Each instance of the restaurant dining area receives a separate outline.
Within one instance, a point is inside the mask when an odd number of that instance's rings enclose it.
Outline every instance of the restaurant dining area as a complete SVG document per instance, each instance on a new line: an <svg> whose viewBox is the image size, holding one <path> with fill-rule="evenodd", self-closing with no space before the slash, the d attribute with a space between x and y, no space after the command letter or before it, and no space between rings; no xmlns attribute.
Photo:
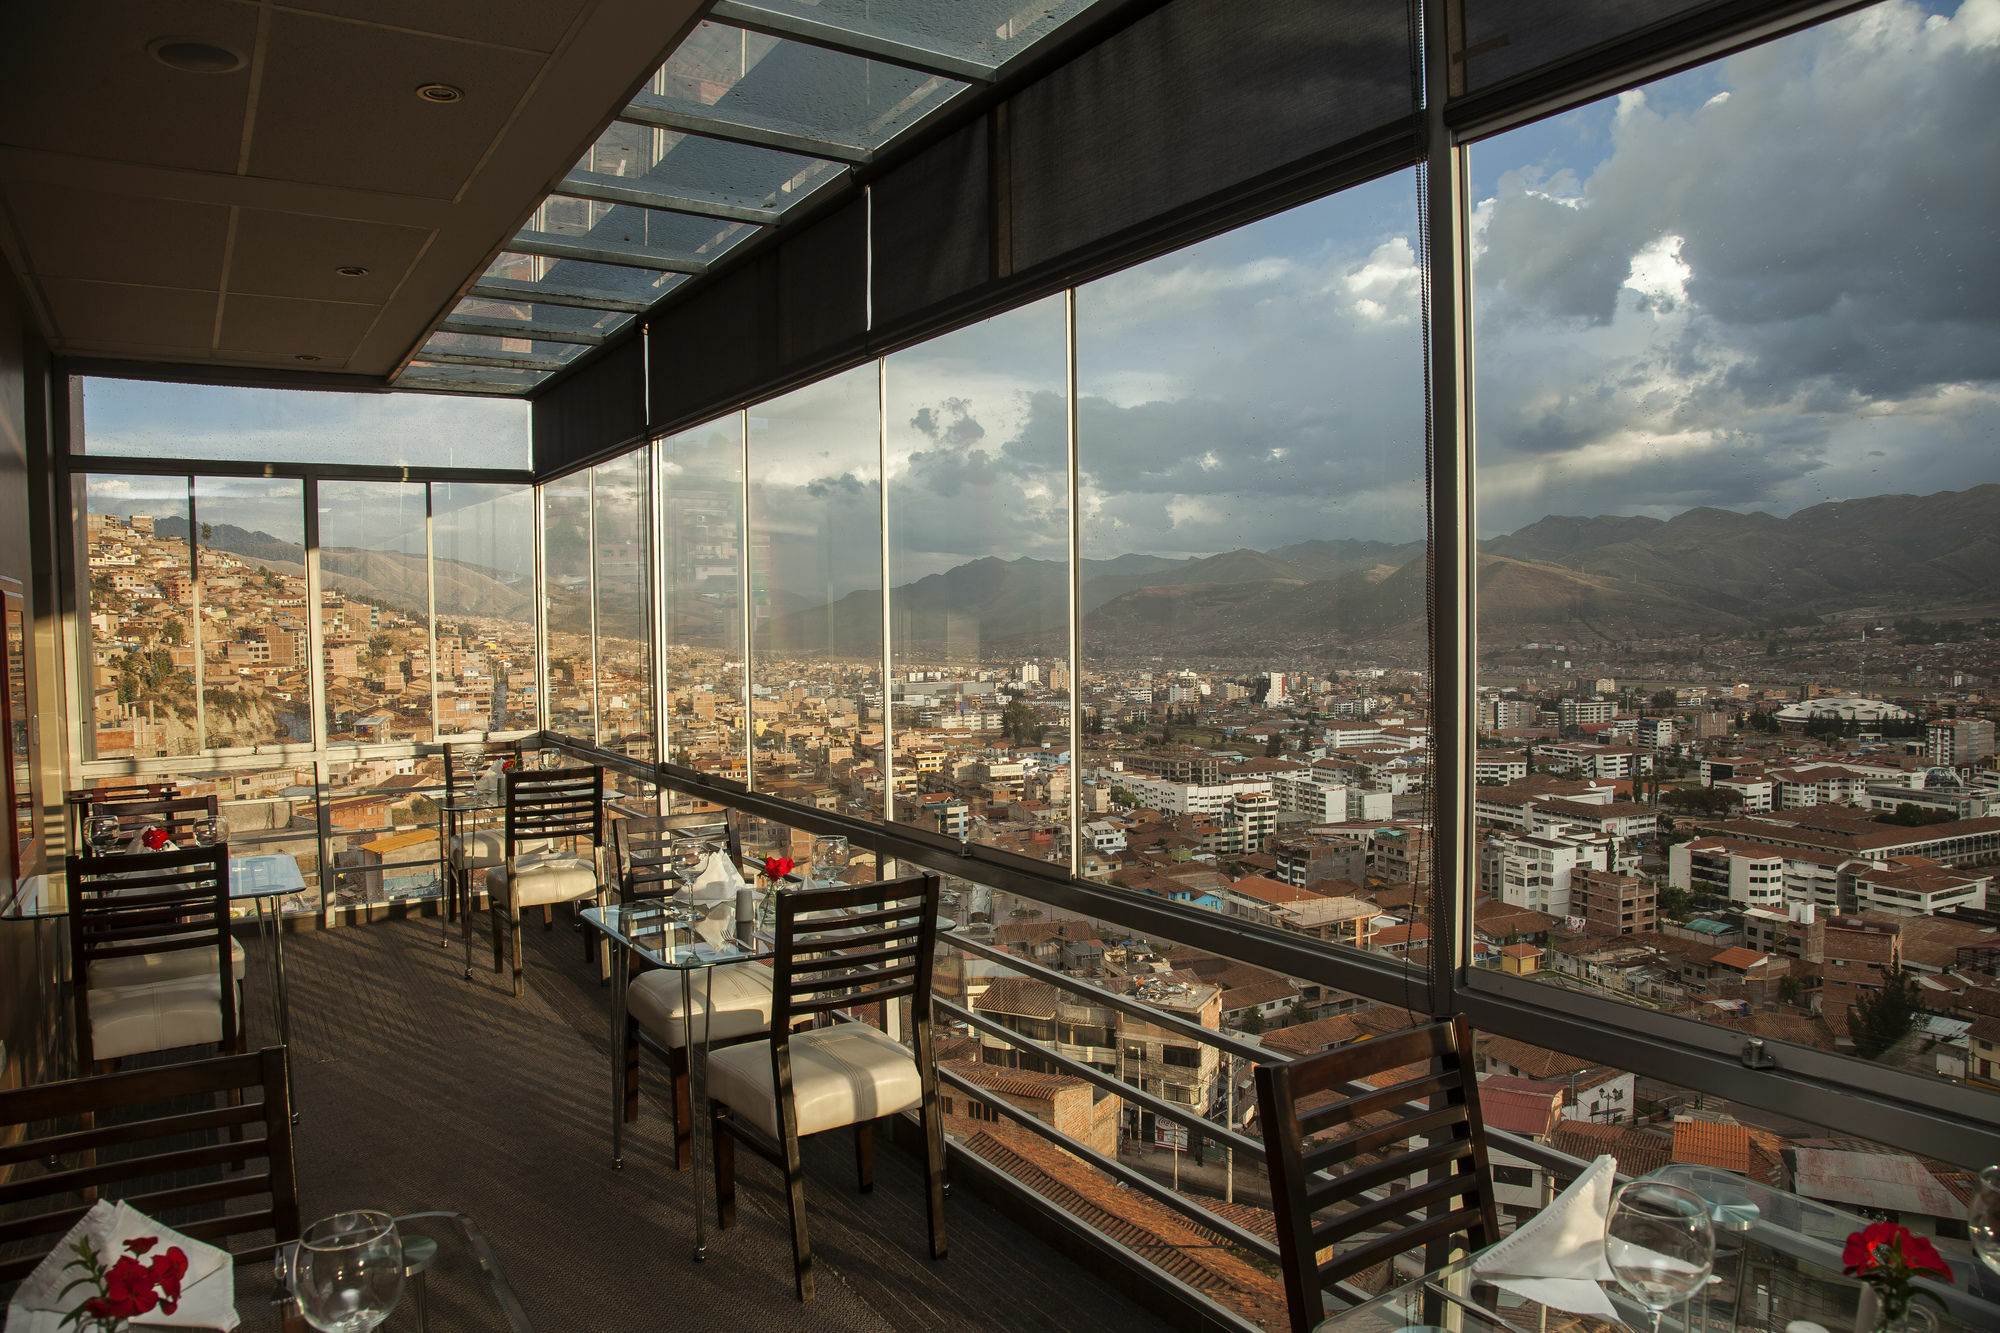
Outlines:
<svg viewBox="0 0 2000 1333"><path fill-rule="evenodd" d="M1997 0L1281 0L546 0L538 5L189 0L48 7L0 18L0 805L0 1271L9 1333L145 1330L1216 1330L1220 1333L1966 1333L2000 1328L2000 378Z"/></svg>

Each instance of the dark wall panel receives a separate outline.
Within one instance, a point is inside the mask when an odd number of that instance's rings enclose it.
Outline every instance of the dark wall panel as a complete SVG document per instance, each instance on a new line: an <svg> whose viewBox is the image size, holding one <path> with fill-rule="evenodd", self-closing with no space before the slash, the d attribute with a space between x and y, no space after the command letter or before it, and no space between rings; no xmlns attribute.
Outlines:
<svg viewBox="0 0 2000 1333"><path fill-rule="evenodd" d="M993 274L989 153L990 119L983 116L885 176L874 188L873 248L875 260L873 288L876 327L891 326L986 282Z"/></svg>
<svg viewBox="0 0 2000 1333"><path fill-rule="evenodd" d="M645 433L644 344L635 327L626 341L602 350L585 366L534 399L532 410L532 464L538 473L557 471Z"/></svg>
<svg viewBox="0 0 2000 1333"><path fill-rule="evenodd" d="M651 421L658 425L732 401L779 374L779 261L770 252L702 287L655 319L649 328Z"/></svg>
<svg viewBox="0 0 2000 1333"><path fill-rule="evenodd" d="M786 366L803 364L846 345L858 345L867 334L868 286L868 201L858 198L790 239L777 251L779 360Z"/></svg>

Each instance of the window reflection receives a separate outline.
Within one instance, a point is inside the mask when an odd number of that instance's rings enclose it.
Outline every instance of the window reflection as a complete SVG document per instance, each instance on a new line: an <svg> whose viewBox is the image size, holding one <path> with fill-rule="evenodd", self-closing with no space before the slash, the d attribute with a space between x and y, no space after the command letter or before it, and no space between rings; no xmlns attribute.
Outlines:
<svg viewBox="0 0 2000 1333"><path fill-rule="evenodd" d="M548 698L546 716L549 729L592 743L595 739L596 699L591 623L592 595L590 523L590 474L585 471L547 484L542 489Z"/></svg>
<svg viewBox="0 0 2000 1333"><path fill-rule="evenodd" d="M649 486L650 449L640 449L593 469L595 617L600 746L635 759L650 760L655 757L652 666Z"/></svg>
<svg viewBox="0 0 2000 1333"><path fill-rule="evenodd" d="M666 720L668 758L680 766L738 781L746 780L744 692L742 415L736 413L716 423L669 437L660 443L661 567L665 585Z"/></svg>
<svg viewBox="0 0 2000 1333"><path fill-rule="evenodd" d="M440 736L532 729L535 724L535 638L532 548L521 537L533 529L532 488L472 483L432 484L434 562L438 625L438 723Z"/></svg>

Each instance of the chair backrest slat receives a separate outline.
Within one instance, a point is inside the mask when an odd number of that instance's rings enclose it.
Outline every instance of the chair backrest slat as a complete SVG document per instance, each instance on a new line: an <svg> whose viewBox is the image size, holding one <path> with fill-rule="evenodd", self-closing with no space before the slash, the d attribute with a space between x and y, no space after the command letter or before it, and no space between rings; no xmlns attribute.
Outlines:
<svg viewBox="0 0 2000 1333"><path fill-rule="evenodd" d="M92 816L109 816L118 819L122 836L128 838L151 826L163 829L177 842L185 841L198 823L219 818L219 800L215 795L182 797L174 796L158 799L91 803L87 812Z"/></svg>
<svg viewBox="0 0 2000 1333"><path fill-rule="evenodd" d="M1324 1288L1419 1247L1437 1244L1462 1233L1469 1248L1480 1248L1499 1239L1483 1125L1478 1115L1471 1031L1463 1015L1451 1020L1351 1045L1288 1063L1258 1065L1255 1077L1291 1325L1296 1333L1306 1333L1325 1318ZM1347 1088L1386 1073L1392 1081L1357 1094ZM1326 1221L1316 1223L1315 1214L1342 1203L1350 1207ZM1378 1200L1364 1192L1396 1188L1407 1180L1410 1188ZM1314 1136L1346 1128L1358 1131L1334 1140L1311 1141ZM1354 1165L1327 1181L1318 1172L1347 1163ZM1376 1159L1374 1155L1404 1142L1411 1148ZM1414 1077L1399 1072L1413 1063L1429 1066ZM1322 1265L1317 1254L1331 1244L1336 1252ZM1337 1243L1358 1238L1366 1242L1343 1249ZM1387 1125L1373 1123L1384 1114L1396 1117ZM1302 1110L1307 1097L1322 1103Z"/></svg>
<svg viewBox="0 0 2000 1333"><path fill-rule="evenodd" d="M535 840L582 840L594 846L602 842L604 819L602 766L561 769L511 770L504 775L504 822L507 856L512 859L520 843Z"/></svg>
<svg viewBox="0 0 2000 1333"><path fill-rule="evenodd" d="M195 1238L225 1246L240 1265L268 1257L277 1244L297 1240L300 1231L285 1050L274 1046L258 1052L0 1091L0 1137L10 1140L4 1158L16 1168L0 1194L9 1215L0 1225L0 1245L28 1247L0 1262L0 1282L18 1281L32 1271L90 1206L76 1206L78 1188L94 1188L102 1199L119 1199ZM242 1093L241 1104L19 1138L53 1122L195 1097L211 1097ZM30 1175L31 1165L60 1154L142 1145L153 1148L137 1157ZM163 1215L170 1209L202 1208L224 1203L221 1215L185 1220ZM262 1122L263 1134L218 1141L229 1128ZM261 1200L262 1206L234 1212L225 1206L236 1200ZM260 1173L244 1165L259 1158L266 1164Z"/></svg>
<svg viewBox="0 0 2000 1333"><path fill-rule="evenodd" d="M931 990L941 881L936 874L925 873L867 884L804 888L777 894L772 1023L774 1061L780 1061L793 1016L881 1004L914 994L913 1025L921 1030L920 1055L927 1060L930 1025L928 996ZM894 947L874 948L883 936L905 941L913 930L916 939ZM864 928L870 923L893 926L873 936Z"/></svg>
<svg viewBox="0 0 2000 1333"><path fill-rule="evenodd" d="M663 816L630 816L611 820L611 830L621 901L629 902L644 898L671 895L680 885L673 873L674 859L693 835L711 835L700 840L720 842L732 866L742 866L735 825L707 814L679 814Z"/></svg>
<svg viewBox="0 0 2000 1333"><path fill-rule="evenodd" d="M178 785L172 782L154 782L77 789L68 792L65 799L69 810L71 846L80 851L87 845L85 822L94 806L108 806L133 802L149 802L174 798L178 793Z"/></svg>
<svg viewBox="0 0 2000 1333"><path fill-rule="evenodd" d="M227 943L230 923L227 844L170 851L75 856L68 863L70 941L79 1068L93 1068L89 976L92 963L99 960L204 947L215 951L223 1046L234 1046L238 1027L232 953Z"/></svg>

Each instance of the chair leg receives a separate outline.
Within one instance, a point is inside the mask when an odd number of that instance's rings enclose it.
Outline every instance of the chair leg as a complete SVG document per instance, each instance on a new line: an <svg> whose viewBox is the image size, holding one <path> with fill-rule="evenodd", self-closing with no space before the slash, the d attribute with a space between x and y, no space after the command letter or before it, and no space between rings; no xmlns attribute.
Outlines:
<svg viewBox="0 0 2000 1333"><path fill-rule="evenodd" d="M795 1267L795 1293L799 1301L808 1302L813 1299L814 1287L810 1246L805 1215L806 1200L800 1143L796 1135L782 1135Z"/></svg>
<svg viewBox="0 0 2000 1333"><path fill-rule="evenodd" d="M689 1170L692 1158L692 1118L690 1088L689 1056L685 1047L670 1048L669 1065L670 1094L673 1106L676 1170Z"/></svg>
<svg viewBox="0 0 2000 1333"><path fill-rule="evenodd" d="M736 1220L736 1196L734 1167L735 1141L726 1106L717 1103L711 1106L711 1138L714 1163L718 1228L725 1230L734 1227Z"/></svg>
<svg viewBox="0 0 2000 1333"><path fill-rule="evenodd" d="M552 928L553 922L553 912L551 904L542 906L542 918L545 930Z"/></svg>
<svg viewBox="0 0 2000 1333"><path fill-rule="evenodd" d="M925 1171L926 1199L932 1255L934 1259L945 1259L948 1254L944 1209L944 1150L942 1124L934 1091L923 1103L920 1114L921 1126L925 1139Z"/></svg>
<svg viewBox="0 0 2000 1333"><path fill-rule="evenodd" d="M625 1023L623 1061L623 1099L622 1112L624 1123L637 1123L640 1103L640 1048L638 1023L628 1016Z"/></svg>
<svg viewBox="0 0 2000 1333"><path fill-rule="evenodd" d="M872 1192L874 1155L873 1122L860 1122L853 1126L858 1189L863 1193Z"/></svg>
<svg viewBox="0 0 2000 1333"><path fill-rule="evenodd" d="M514 996L519 999L524 993L523 975L524 969L520 915L518 908L511 908L508 914L509 935L511 942L512 979Z"/></svg>
<svg viewBox="0 0 2000 1333"><path fill-rule="evenodd" d="M498 900L489 896L489 919L491 927L493 964L492 969L497 974L503 970L503 931L501 906Z"/></svg>

